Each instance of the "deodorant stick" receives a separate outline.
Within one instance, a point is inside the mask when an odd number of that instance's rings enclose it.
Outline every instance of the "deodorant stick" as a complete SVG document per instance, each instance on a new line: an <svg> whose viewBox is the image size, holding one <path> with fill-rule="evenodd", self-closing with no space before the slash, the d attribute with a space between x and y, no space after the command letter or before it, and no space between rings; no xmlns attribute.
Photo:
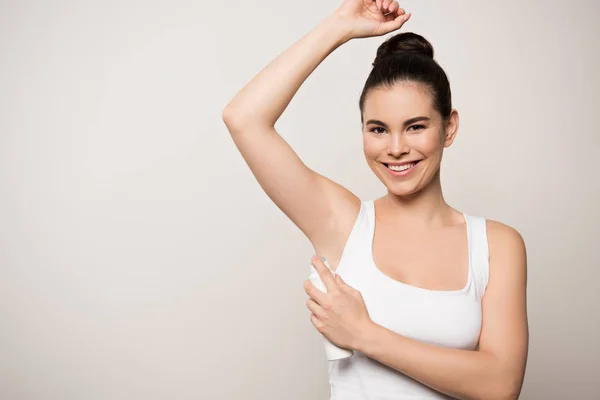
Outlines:
<svg viewBox="0 0 600 400"><path fill-rule="evenodd" d="M324 335L323 337L325 346L325 350L326 356L329 361L343 359L352 356L355 352L352 350L339 347L331 342ZM309 279L313 285L323 292L327 292L326 286L325 286L320 277L317 271L311 262L311 273ZM335 277L335 271L332 271L325 257L319 257L330 271Z"/></svg>

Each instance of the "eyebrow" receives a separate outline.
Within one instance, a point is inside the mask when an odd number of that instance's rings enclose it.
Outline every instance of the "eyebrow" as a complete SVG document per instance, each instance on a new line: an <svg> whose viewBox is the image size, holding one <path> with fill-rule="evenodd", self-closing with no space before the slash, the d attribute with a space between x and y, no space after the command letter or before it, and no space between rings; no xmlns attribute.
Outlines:
<svg viewBox="0 0 600 400"><path fill-rule="evenodd" d="M405 127L416 122L423 121L430 121L430 118L425 116L420 116L412 118L411 118L405 121L403 125ZM366 122L366 125L371 124L375 124L380 125L387 129L389 129L388 125L385 123L379 120L373 119L371 119Z"/></svg>

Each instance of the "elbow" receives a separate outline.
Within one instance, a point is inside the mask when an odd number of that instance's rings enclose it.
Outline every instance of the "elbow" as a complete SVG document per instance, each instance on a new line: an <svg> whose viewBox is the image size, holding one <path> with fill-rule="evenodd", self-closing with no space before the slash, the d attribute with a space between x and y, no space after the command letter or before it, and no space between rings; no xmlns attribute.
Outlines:
<svg viewBox="0 0 600 400"><path fill-rule="evenodd" d="M223 109L222 114L222 119L225 124L229 128L233 127L236 123L235 120L238 118L230 105L228 105Z"/></svg>
<svg viewBox="0 0 600 400"><path fill-rule="evenodd" d="M521 384L519 383L508 382L505 386L504 390L502 393L502 399L505 400L516 400L519 398L521 390Z"/></svg>
<svg viewBox="0 0 600 400"><path fill-rule="evenodd" d="M493 387L494 387L493 393L489 393L483 396L482 399L491 400L516 400L519 398L522 386L522 378L514 375L498 377Z"/></svg>
<svg viewBox="0 0 600 400"><path fill-rule="evenodd" d="M258 119L248 115L248 113L243 113L238 110L234 109L231 105L227 105L222 112L222 119L231 134L238 132L251 126L259 125L265 125L256 120Z"/></svg>
<svg viewBox="0 0 600 400"><path fill-rule="evenodd" d="M523 376L514 372L510 373L505 373L497 372L495 373L490 373L485 380L481 380L475 391L469 396L462 397L465 400L516 400L519 398L523 381Z"/></svg>

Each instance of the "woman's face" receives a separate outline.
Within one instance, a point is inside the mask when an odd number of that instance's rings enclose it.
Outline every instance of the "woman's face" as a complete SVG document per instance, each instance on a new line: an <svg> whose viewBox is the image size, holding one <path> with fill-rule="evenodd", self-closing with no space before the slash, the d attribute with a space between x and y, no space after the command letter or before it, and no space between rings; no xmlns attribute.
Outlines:
<svg viewBox="0 0 600 400"><path fill-rule="evenodd" d="M423 84L411 82L396 83L392 88L375 88L370 90L365 100L363 111L363 140L365 157L371 169L386 186L388 191L396 195L409 195L417 192L429 184L439 170L444 147L451 146L458 128L458 114L454 109L449 120L445 124L439 112L434 109L430 92Z"/></svg>

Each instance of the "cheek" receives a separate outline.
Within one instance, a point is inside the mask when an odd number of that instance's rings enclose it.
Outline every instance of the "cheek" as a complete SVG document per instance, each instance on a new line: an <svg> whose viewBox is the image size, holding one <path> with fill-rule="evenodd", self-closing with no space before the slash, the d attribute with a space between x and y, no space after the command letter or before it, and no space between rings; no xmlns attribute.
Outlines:
<svg viewBox="0 0 600 400"><path fill-rule="evenodd" d="M436 133L429 134L420 136L415 140L414 145L415 149L416 149L423 154L431 156L440 153L443 149L444 142L440 140L440 136Z"/></svg>
<svg viewBox="0 0 600 400"><path fill-rule="evenodd" d="M367 158L374 158L378 156L381 150L377 145L378 144L374 142L369 140L363 140L363 147L364 153Z"/></svg>

